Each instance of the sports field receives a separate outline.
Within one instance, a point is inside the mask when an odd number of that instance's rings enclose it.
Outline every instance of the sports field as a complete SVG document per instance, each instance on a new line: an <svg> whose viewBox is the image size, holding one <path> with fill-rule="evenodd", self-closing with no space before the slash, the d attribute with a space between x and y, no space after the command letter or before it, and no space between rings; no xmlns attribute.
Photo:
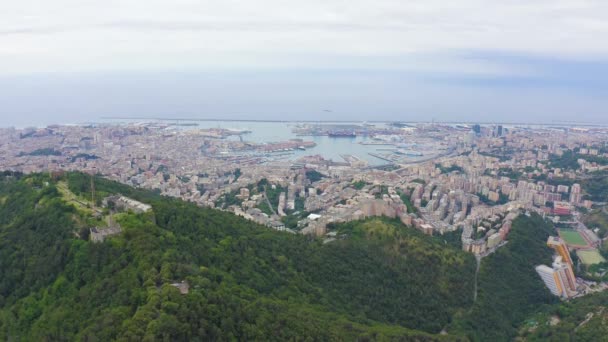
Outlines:
<svg viewBox="0 0 608 342"><path fill-rule="evenodd" d="M577 231L569 229L559 229L559 235L567 244L572 245L583 246L588 245L586 241Z"/></svg>
<svg viewBox="0 0 608 342"><path fill-rule="evenodd" d="M583 264L587 265L591 265L600 263L606 261L600 254L597 250L579 250L576 252L583 263Z"/></svg>

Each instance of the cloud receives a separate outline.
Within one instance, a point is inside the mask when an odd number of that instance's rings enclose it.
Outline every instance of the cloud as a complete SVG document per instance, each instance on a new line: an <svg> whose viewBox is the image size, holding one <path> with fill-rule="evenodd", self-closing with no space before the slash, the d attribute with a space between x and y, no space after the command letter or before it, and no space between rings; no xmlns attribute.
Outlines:
<svg viewBox="0 0 608 342"><path fill-rule="evenodd" d="M207 69L226 68L341 67L343 61L361 61L361 67L381 67L394 64L395 57L407 61L405 69L428 70L428 64L416 56L436 56L443 62L436 69L457 72L461 67L479 73L497 69L496 63L485 61L474 71L470 61L455 55L454 51L498 51L516 54L528 54L575 59L601 59L608 55L608 45L598 40L608 35L608 1L541 0L537 1L511 0L492 2L477 0L427 0L415 1L381 0L352 0L347 2L335 0L288 1L272 0L239 1L147 0L111 0L100 2L73 0L40 1L34 0L6 0L0 13L0 74L15 73L83 71L151 68L156 69L192 68ZM373 65L367 63L373 59L378 62Z"/></svg>
<svg viewBox="0 0 608 342"><path fill-rule="evenodd" d="M335 117L365 119L370 117L411 120L423 118L481 120L490 115L512 119L539 121L573 117L594 121L605 121L605 109L608 105L608 45L603 42L608 33L608 2L595 0L449 0L319 0L297 1L275 0L114 0L98 1L76 0L4 0L0 14L0 86L3 119L39 122L94 119L109 115L165 115L171 113L193 116L217 115L236 118L251 115L267 118L314 116L320 108L333 108Z"/></svg>

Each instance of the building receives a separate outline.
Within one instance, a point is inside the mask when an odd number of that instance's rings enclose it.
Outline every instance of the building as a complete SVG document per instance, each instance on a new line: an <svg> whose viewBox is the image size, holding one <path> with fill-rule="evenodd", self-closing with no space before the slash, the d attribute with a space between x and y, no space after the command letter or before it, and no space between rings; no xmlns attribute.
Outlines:
<svg viewBox="0 0 608 342"><path fill-rule="evenodd" d="M147 212L153 208L149 205L124 196L111 196L104 199L104 206L114 206L118 209L123 210L131 210L136 213L142 213Z"/></svg>
<svg viewBox="0 0 608 342"><path fill-rule="evenodd" d="M420 225L420 227L419 229L425 234L429 235L433 235L433 230L434 230L433 226L425 223L425 224Z"/></svg>
<svg viewBox="0 0 608 342"><path fill-rule="evenodd" d="M552 268L545 265L540 265L535 268L537 272L551 293L557 296L562 296L563 291L563 287L557 275L557 272Z"/></svg>
<svg viewBox="0 0 608 342"><path fill-rule="evenodd" d="M111 236L120 234L122 230L118 227L112 227L101 229L102 228L92 227L94 228L90 228L90 235L89 237L91 242L103 242L106 238Z"/></svg>
<svg viewBox="0 0 608 342"><path fill-rule="evenodd" d="M501 137L503 134L503 126L501 125L498 125L494 126L492 134L495 137Z"/></svg>
<svg viewBox="0 0 608 342"><path fill-rule="evenodd" d="M562 260L572 266L573 264L569 251L566 244L564 240L559 237L551 236L548 239L547 244L550 248L554 249L558 255L562 257Z"/></svg>
<svg viewBox="0 0 608 342"><path fill-rule="evenodd" d="M495 233L491 235L490 235L487 240L487 246L488 248L492 248L496 246L502 241L502 237L500 233Z"/></svg>
<svg viewBox="0 0 608 342"><path fill-rule="evenodd" d="M570 298L576 294L576 282L570 266L562 261L560 256L557 256L554 261L551 268L545 265L540 265L535 268L537 272L551 293L562 298Z"/></svg>
<svg viewBox="0 0 608 342"><path fill-rule="evenodd" d="M565 202L554 202L554 207L553 211L555 215L564 216L570 215L571 213L571 209L569 204Z"/></svg>
<svg viewBox="0 0 608 342"><path fill-rule="evenodd" d="M573 184L571 188L570 199L570 203L575 204L577 204L581 202L581 188L580 184L576 183L577 184Z"/></svg>
<svg viewBox="0 0 608 342"><path fill-rule="evenodd" d="M577 292L576 278L573 269L573 265L567 245L561 238L552 236L548 238L547 245L556 251L556 255L551 268L542 265L535 268L547 286L553 294L566 298L572 297ZM549 278L549 268L552 272Z"/></svg>
<svg viewBox="0 0 608 342"><path fill-rule="evenodd" d="M473 125L472 129L475 134L479 135L481 132L481 128L479 124L474 124L476 125Z"/></svg>
<svg viewBox="0 0 608 342"><path fill-rule="evenodd" d="M561 256L557 256L552 264L553 268L557 273L561 283L563 284L564 291L563 296L570 297L576 294L576 279L571 264L566 263L562 260Z"/></svg>
<svg viewBox="0 0 608 342"><path fill-rule="evenodd" d="M241 188L239 193L238 198L245 200L249 199L250 195L250 190L247 188Z"/></svg>

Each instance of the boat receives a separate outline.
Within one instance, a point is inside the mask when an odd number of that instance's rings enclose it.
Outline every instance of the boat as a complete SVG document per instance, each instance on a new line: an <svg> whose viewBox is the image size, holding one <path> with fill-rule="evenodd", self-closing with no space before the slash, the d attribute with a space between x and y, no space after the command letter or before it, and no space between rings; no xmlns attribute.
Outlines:
<svg viewBox="0 0 608 342"><path fill-rule="evenodd" d="M356 137L356 132L354 131L336 130L332 131L329 131L328 134L329 137L350 137L348 138Z"/></svg>

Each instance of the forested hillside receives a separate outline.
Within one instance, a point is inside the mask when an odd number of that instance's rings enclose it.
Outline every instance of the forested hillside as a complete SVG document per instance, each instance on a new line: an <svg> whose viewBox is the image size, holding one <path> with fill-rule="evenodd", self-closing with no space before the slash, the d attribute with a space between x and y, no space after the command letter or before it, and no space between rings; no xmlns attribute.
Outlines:
<svg viewBox="0 0 608 342"><path fill-rule="evenodd" d="M608 335L608 292L601 292L567 302L554 305L527 320L520 330L520 338L525 341L608 341Z"/></svg>
<svg viewBox="0 0 608 342"><path fill-rule="evenodd" d="M547 237L554 233L552 225L543 220L540 216L533 214L530 218L522 214L514 221L507 245L482 260L479 272L479 291L477 300L470 311L464 315L456 318L450 332L464 335L475 341L510 341L517 335L519 326L531 315L542 310L547 305L558 302L557 297L552 296L534 269L537 264L550 264L553 251L546 246Z"/></svg>
<svg viewBox="0 0 608 342"><path fill-rule="evenodd" d="M370 220L338 226L340 239L330 243L298 235L273 231L225 212L199 208L194 205L97 178L95 182L97 206L105 195L119 193L152 204L152 212L137 214L130 212L116 214L114 218L122 228L122 233L101 243L88 242L88 227L104 224L93 216L89 175L68 174L52 180L47 175L3 176L0 183L0 340L189 340L329 340L378 339L453 340L458 336L437 334L457 312L468 309L472 303L474 262L472 256L447 246L439 239L428 237L390 220ZM184 295L171 283L189 283L189 292Z"/></svg>

